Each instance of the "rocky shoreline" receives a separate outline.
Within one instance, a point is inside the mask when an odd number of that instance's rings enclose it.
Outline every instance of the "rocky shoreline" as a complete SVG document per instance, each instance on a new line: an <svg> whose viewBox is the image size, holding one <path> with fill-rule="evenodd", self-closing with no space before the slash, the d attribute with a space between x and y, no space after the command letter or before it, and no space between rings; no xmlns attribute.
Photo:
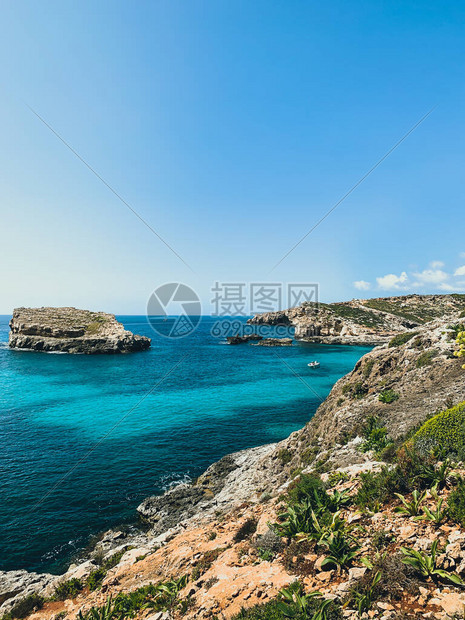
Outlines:
<svg viewBox="0 0 465 620"><path fill-rule="evenodd" d="M96 553L108 558L120 553L121 558L103 582L102 596L123 585L128 588L169 574L182 569L180 551L189 539L188 565L196 566L195 539L207 540L212 530L222 531L221 519L235 524L247 515L264 523L261 532L275 510L277 500L296 477L306 473L325 472L328 476L338 472L354 481L362 471L375 471L382 466L370 452L360 451L364 425L371 419L382 420L387 434L394 438L401 438L435 412L465 400L465 383L460 361L453 355L457 331L465 321L465 304L463 299L446 299L442 296L435 302L444 315L430 319L432 299L425 299L426 314L430 320L421 322L417 296L412 296L416 322L412 327L412 315L405 319L410 327L391 331L389 339L383 335L383 343L362 357L353 370L335 384L330 394L307 425L281 442L228 455L212 465L194 483L179 485L160 496L148 498L138 507L138 512L151 528L148 532L133 536L118 532L107 532L85 563L71 567L64 576L36 575L21 570L0 574L0 612L7 612L21 599L33 592L46 597L58 584L71 579L83 579L96 570ZM248 564L239 562L236 580L244 567L246 581L221 599L221 606L228 618L243 605L260 602L260 584L254 585L253 596L248 594L246 583L252 579ZM187 617L210 617L220 603L209 602L207 589L200 578L191 589L191 595L199 601ZM336 595L341 580L315 566L312 573L331 596ZM437 611L435 618L446 618L441 602L448 590L428 591L424 601L436 599L438 605L423 603L428 614ZM268 574L270 596L292 578L278 571ZM103 599L89 595L76 605L70 603L67 608L73 618L78 611ZM222 580L221 571L230 571L222 565L211 578ZM137 577L141 570L147 570L146 581ZM393 618L383 609L379 617ZM382 519L392 519L389 509ZM219 548L217 542L211 542L211 549ZM50 618L38 612L36 618ZM140 557L148 558L138 567ZM353 482L351 488L358 488L359 482Z"/></svg>
<svg viewBox="0 0 465 620"><path fill-rule="evenodd" d="M295 338L306 342L336 345L368 345L377 346L389 341L395 335L422 325L432 320L459 311L463 308L463 300L461 295L407 295L398 297L367 299L355 299L348 302L326 304L324 303L308 302L296 307L281 311L257 314L246 322L250 325L268 325L292 327L295 329Z"/></svg>
<svg viewBox="0 0 465 620"><path fill-rule="evenodd" d="M114 315L101 312L93 312L69 307L57 308L45 307L41 308L18 308L14 310L10 323L9 348L45 352L55 352L75 354L113 354L142 351L150 348L151 340L147 337L136 335L125 329L123 325L116 320Z"/></svg>

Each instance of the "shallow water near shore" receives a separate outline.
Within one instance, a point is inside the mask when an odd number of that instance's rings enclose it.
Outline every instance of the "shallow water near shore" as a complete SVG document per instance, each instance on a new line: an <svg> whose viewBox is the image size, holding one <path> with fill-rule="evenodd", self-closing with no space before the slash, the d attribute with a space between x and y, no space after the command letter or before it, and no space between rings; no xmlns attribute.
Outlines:
<svg viewBox="0 0 465 620"><path fill-rule="evenodd" d="M148 495L160 493L174 482L198 476L207 466L230 452L281 440L305 424L334 385L371 347L332 346L297 343L291 347L225 346L209 333L215 319L204 317L198 329L189 337L172 340L155 335L144 316L118 317L131 332L152 337L152 348L146 352L115 356L55 355L7 349L9 316L0 317L0 530L2 534L1 570L20 569L60 572L91 535L121 523L135 521L137 504ZM319 369L309 369L306 364L315 358L322 363Z"/></svg>

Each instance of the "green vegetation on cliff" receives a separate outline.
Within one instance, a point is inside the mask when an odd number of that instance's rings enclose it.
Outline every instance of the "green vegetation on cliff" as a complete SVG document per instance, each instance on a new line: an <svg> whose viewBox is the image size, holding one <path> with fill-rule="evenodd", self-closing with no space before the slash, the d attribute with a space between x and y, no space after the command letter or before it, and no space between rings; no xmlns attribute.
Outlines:
<svg viewBox="0 0 465 620"><path fill-rule="evenodd" d="M439 453L444 456L452 455L456 455L460 457L465 454L465 401L453 407L448 409L438 414L426 421L423 425L416 433L413 438L414 445L423 453Z"/></svg>
<svg viewBox="0 0 465 620"><path fill-rule="evenodd" d="M407 332L400 334L392 338L389 343L389 347L394 347L403 345L416 335L417 335L418 332Z"/></svg>

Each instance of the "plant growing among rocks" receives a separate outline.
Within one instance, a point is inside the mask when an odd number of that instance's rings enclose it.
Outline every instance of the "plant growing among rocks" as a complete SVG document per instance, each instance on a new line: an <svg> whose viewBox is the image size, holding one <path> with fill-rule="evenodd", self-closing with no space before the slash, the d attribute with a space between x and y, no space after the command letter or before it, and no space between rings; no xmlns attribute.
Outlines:
<svg viewBox="0 0 465 620"><path fill-rule="evenodd" d="M443 522L447 515L447 510L442 508L443 504L443 499L439 497L436 490L432 488L431 492L437 503L435 507L431 509L426 506L423 509L424 514L418 517L417 516L417 520L423 520L431 522L435 525L438 526Z"/></svg>
<svg viewBox="0 0 465 620"><path fill-rule="evenodd" d="M376 588L381 579L382 575L380 571L377 571L370 582L361 590L352 589L352 598L357 606L357 610L360 616L371 609L373 603L376 597Z"/></svg>
<svg viewBox="0 0 465 620"><path fill-rule="evenodd" d="M399 394L397 393L392 389L388 389L381 392L378 397L379 401L386 404L390 404L394 402L399 399Z"/></svg>
<svg viewBox="0 0 465 620"><path fill-rule="evenodd" d="M235 534L233 539L235 543L240 542L250 538L256 531L257 527L257 521L254 519L247 519L240 527Z"/></svg>
<svg viewBox="0 0 465 620"><path fill-rule="evenodd" d="M404 556L402 560L403 563L411 566L426 579L430 578L434 580L438 578L441 578L456 585L463 585L462 579L456 574L437 567L437 554L438 540L436 539L432 544L430 556L417 550L401 547L401 551Z"/></svg>
<svg viewBox="0 0 465 620"><path fill-rule="evenodd" d="M75 578L59 583L55 588L54 595L51 597L55 600L63 600L75 598L83 589L84 586L80 580L76 578Z"/></svg>
<svg viewBox="0 0 465 620"><path fill-rule="evenodd" d="M419 516L421 509L421 505L426 497L426 490L421 493L417 490L412 491L412 500L408 501L402 494L396 493L394 494L402 501L402 505L395 508L395 512L412 516Z"/></svg>
<svg viewBox="0 0 465 620"><path fill-rule="evenodd" d="M362 433L365 439L365 440L361 446L361 451L366 452L372 450L379 452L385 448L391 442L388 436L387 430L377 416L370 416L367 420L365 425L362 429Z"/></svg>
<svg viewBox="0 0 465 620"><path fill-rule="evenodd" d="M459 524L463 527L465 527L465 479L459 479L457 487L450 494L448 498L448 506L447 511L450 518L455 522Z"/></svg>
<svg viewBox="0 0 465 620"><path fill-rule="evenodd" d="M454 355L457 357L461 358L465 357L465 331L461 331L457 333L456 343L459 345L459 349L456 351L454 351ZM461 368L465 369L465 363Z"/></svg>
<svg viewBox="0 0 465 620"><path fill-rule="evenodd" d="M349 567L356 556L360 547L353 538L342 530L338 530L320 539L320 544L322 544L328 548L329 554L323 561L321 565L323 567L339 566L342 569Z"/></svg>

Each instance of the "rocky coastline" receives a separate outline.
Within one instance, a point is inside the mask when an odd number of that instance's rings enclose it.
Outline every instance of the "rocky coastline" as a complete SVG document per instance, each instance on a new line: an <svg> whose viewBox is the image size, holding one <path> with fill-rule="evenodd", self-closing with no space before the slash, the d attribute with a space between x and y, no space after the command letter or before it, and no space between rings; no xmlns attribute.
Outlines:
<svg viewBox="0 0 465 620"><path fill-rule="evenodd" d="M119 559L106 573L97 591L82 590L63 604L49 603L33 612L31 618L49 620L64 610L70 619L104 604L108 596L131 591L146 584L189 573L191 581L180 590L180 596L191 600L190 607L180 615L175 607L159 613L155 618L235 618L241 609L273 601L281 589L300 579L306 588L319 590L327 600L348 600L343 617L361 617L350 603L350 594L373 570L357 564L347 572L323 569L324 554L292 547L291 556L281 546L264 561L258 554L260 537L268 536L268 523L277 520L282 496L302 475L320 476L325 483L334 478L334 491L356 495L360 490L363 472L375 473L391 465L372 449L361 449L369 420L381 420L385 434L397 446L431 416L465 401L464 371L455 355L455 338L465 322L465 298L458 296L412 296L375 301L383 316L379 335L366 325L336 325L340 335L321 335L317 338L341 338L346 345L347 339L362 336L367 343L383 342L361 358L353 370L337 382L308 425L281 442L228 455L208 468L194 483L179 485L160 496L145 499L137 510L150 529L136 536L108 531L87 560L60 577L16 571L0 574L0 613L6 613L31 593L52 598L57 586L75 579L84 583L100 565L97 556ZM370 551L374 534L394 537L389 554L401 558L400 545L429 551L436 538L442 547L441 565L465 577L465 529L448 521L438 530L427 522L397 517L391 501L376 512L359 513L354 506L341 510L348 523L359 523L372 533L360 538L361 549ZM365 617L388 619L423 617L447 620L464 608L465 596L461 591L427 578L398 600L391 597ZM305 306L252 319L256 322L290 321L304 341L316 308ZM255 522L253 532L242 539L237 533L250 522ZM441 501L447 501L451 491L449 485L442 490ZM337 321L332 312L324 310L324 321ZM425 499L433 510L434 492ZM333 329L324 323L325 334Z"/></svg>
<svg viewBox="0 0 465 620"><path fill-rule="evenodd" d="M9 347L13 349L20 349L44 352L55 352L75 354L113 354L144 351L150 347L151 341L148 337L136 335L125 329L123 325L116 320L114 315L101 312L94 312L68 307L57 308L44 307L40 308L18 308L14 310L10 324Z"/></svg>
<svg viewBox="0 0 465 620"><path fill-rule="evenodd" d="M459 311L464 303L460 295L407 295L398 297L352 300L348 302L330 303L306 302L299 306L281 311L257 314L246 322L251 325L281 325L295 328L295 339L313 343L337 345L368 345L377 346L389 341L395 335L424 324L432 320Z"/></svg>

